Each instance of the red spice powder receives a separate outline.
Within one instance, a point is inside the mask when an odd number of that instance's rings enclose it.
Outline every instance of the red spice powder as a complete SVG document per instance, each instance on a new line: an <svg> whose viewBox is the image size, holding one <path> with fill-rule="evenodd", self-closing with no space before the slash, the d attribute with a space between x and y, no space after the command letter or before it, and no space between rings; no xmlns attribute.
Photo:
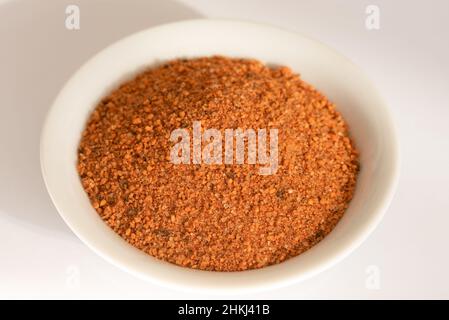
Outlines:
<svg viewBox="0 0 449 320"><path fill-rule="evenodd" d="M148 70L120 86L98 104L88 120L79 145L78 170L83 185L94 207L103 220L126 241L156 258L190 268L219 271L238 271L258 268L282 262L311 248L331 231L343 215L353 195L358 169L358 154L349 136L346 123L329 100L286 67L270 68L255 60L237 59L222 57L207 57L189 60L176 60ZM179 127L191 129L193 121L201 121L203 128L277 128L279 132L279 167L274 175L259 175L257 164L173 164L170 160L171 132Z"/></svg>

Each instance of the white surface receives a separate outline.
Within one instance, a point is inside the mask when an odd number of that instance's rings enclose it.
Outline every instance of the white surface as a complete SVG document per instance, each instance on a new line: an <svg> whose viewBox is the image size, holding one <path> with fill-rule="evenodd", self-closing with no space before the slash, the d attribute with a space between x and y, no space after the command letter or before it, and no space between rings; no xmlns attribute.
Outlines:
<svg viewBox="0 0 449 320"><path fill-rule="evenodd" d="M399 171L397 136L389 111L382 98L364 73L345 58L324 45L292 32L261 24L218 19L197 19L167 24L139 32L112 45L98 54L81 67L62 89L51 108L42 131L40 153L44 181L52 199L61 216L75 234L97 253L115 265L153 283L190 291L234 294L244 292L257 292L292 284L311 277L340 261L361 244L378 224L389 205L397 183ZM303 79L323 91L336 104L348 123L360 155L361 167L354 196L344 216L332 233L306 253L280 264L257 270L223 273L199 271L183 268L152 258L128 244L103 222L93 208L82 186L76 167L79 140L89 115L104 95L134 73L156 64L174 59L210 56L216 54L235 57L249 57L275 65L287 65L296 72L300 72ZM345 81L341 81L341 74L345 74Z"/></svg>
<svg viewBox="0 0 449 320"><path fill-rule="evenodd" d="M223 1L191 0L181 2L163 1L69 1L80 5L81 13L81 31L67 31L64 26L64 9L69 2L45 0L16 0L0 4L0 90L2 115L0 119L0 233L0 297L121 298L207 298L211 296L187 294L150 285L119 270L95 255L73 235L58 216L47 195L39 171L38 142L43 118L57 92L68 77L91 55L111 42L135 31L164 22L201 17L222 17L262 21L304 33L333 47L361 66L375 83L392 108L400 134L402 165L402 174L396 196L382 223L363 245L337 266L301 284L259 294L237 296L241 298L449 298L449 260L448 253L449 234L446 229L449 225L449 125L449 83L446 78L449 71L449 45L447 39L449 3L443 0L431 2L379 1L375 3L360 1ZM376 31L365 30L365 6L375 4L381 8L381 29ZM374 290L372 279L379 272L379 288Z"/></svg>

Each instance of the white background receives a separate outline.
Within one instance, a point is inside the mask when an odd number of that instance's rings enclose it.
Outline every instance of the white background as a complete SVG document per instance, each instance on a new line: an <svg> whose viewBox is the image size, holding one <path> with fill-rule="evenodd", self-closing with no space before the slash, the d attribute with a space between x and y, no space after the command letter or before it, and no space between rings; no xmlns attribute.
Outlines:
<svg viewBox="0 0 449 320"><path fill-rule="evenodd" d="M449 298L449 57L449 1L375 1L221 0L141 0L78 1L54 0L0 0L0 298L213 298L231 298L225 296L193 295L154 286L131 276L104 261L83 245L61 220L47 195L40 173L38 152L40 131L45 114L58 91L71 74L93 54L115 40L139 30L162 23L184 19L207 17L232 18L265 22L303 33L334 47L364 69L375 83L390 105L400 134L402 166L401 177L396 195L382 223L364 244L337 266L305 282L281 289L257 294L236 296L232 298L296 299L307 298ZM65 28L65 6L76 3L81 9L81 30L71 32ZM370 3L380 7L380 30L366 30L365 25L365 9ZM376 290L369 286L370 270L379 270L380 287Z"/></svg>

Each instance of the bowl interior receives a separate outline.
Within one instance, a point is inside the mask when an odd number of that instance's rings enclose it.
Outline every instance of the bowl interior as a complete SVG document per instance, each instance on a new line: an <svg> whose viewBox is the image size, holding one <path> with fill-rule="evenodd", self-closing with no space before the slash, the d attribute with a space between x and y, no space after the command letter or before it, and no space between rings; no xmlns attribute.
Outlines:
<svg viewBox="0 0 449 320"><path fill-rule="evenodd" d="M249 290L279 286L304 279L328 267L343 257L358 245L377 224L391 199L397 176L397 148L394 129L385 104L365 76L349 61L324 45L299 35L272 27L249 23L211 20L194 20L166 25L146 30L126 38L105 49L90 60L72 77L57 97L51 109L43 130L41 144L41 160L43 175L49 192L60 214L73 231L89 246L104 258L136 275L154 282L184 289L205 289L223 291ZM287 65L331 99L349 124L351 134L360 152L361 168L354 197L349 208L336 228L322 241L306 253L277 265L251 271L223 273L190 270L160 261L141 252L125 242L103 222L92 207L82 187L76 170L77 150L80 136L88 116L99 100L118 84L144 68L173 58L217 55L254 58L270 64Z"/></svg>

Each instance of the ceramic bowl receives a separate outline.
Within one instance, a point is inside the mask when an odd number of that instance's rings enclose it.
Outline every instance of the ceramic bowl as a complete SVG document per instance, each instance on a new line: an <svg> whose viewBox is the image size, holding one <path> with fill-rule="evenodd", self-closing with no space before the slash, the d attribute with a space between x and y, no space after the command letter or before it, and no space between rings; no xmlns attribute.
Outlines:
<svg viewBox="0 0 449 320"><path fill-rule="evenodd" d="M60 215L77 236L89 247L111 263L141 278L158 284L175 288L223 293L237 293L274 288L304 280L334 265L361 244L380 221L392 198L398 177L399 168L397 136L387 105L362 71L344 57L325 45L296 33L269 26L252 23L220 20L191 20L154 27L129 36L111 45L86 62L71 78L60 92L49 112L42 132L40 149L42 173L49 193ZM82 186L76 169L77 149L82 131L89 115L100 99L119 84L144 68L175 58L189 58L211 55L220 55L258 59L266 63L289 66L305 80L313 85L335 103L349 125L351 134L360 153L361 168L354 196L346 213L333 231L323 240L305 253L279 264L260 269L240 272L209 272L180 267L154 258L128 244L106 225L92 207Z"/></svg>

